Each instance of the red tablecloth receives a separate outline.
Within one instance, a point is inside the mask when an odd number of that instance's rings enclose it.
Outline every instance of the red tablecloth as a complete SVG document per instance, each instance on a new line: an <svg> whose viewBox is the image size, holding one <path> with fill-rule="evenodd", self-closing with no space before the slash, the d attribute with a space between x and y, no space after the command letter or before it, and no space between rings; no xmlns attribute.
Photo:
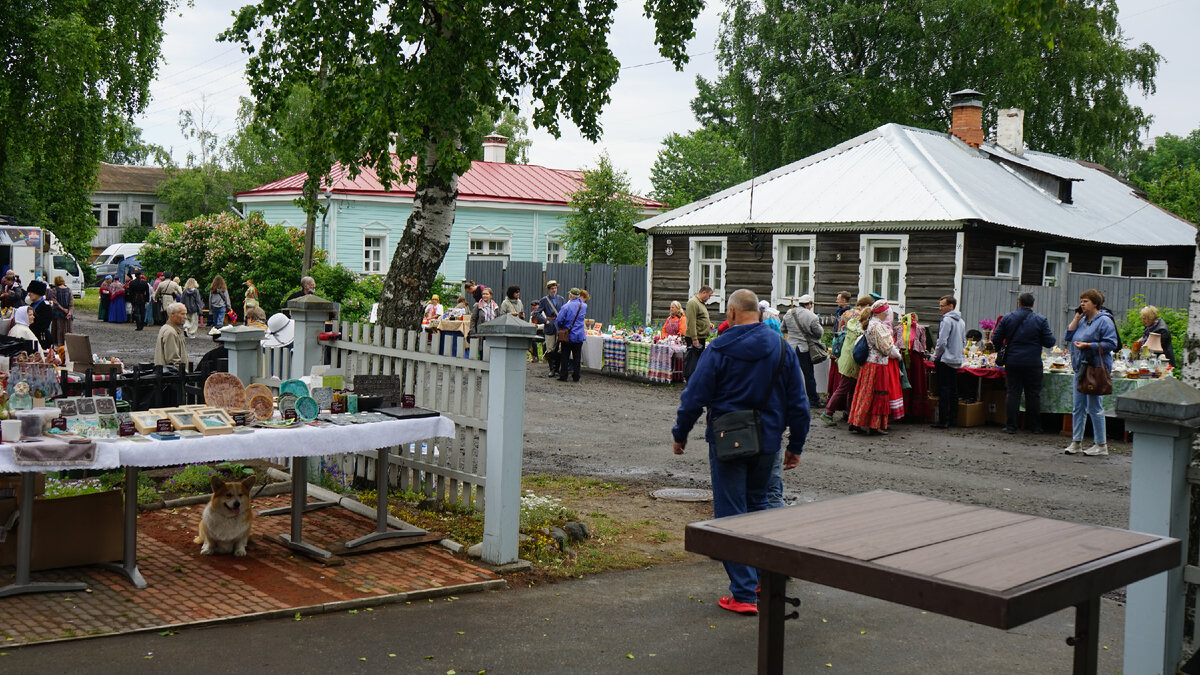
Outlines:
<svg viewBox="0 0 1200 675"><path fill-rule="evenodd" d="M956 370L960 373L964 373L973 375L987 379L1001 379L1006 377L1005 372L1003 368L979 368L961 367ZM926 368L931 369L935 369L935 364L930 361L924 361Z"/></svg>

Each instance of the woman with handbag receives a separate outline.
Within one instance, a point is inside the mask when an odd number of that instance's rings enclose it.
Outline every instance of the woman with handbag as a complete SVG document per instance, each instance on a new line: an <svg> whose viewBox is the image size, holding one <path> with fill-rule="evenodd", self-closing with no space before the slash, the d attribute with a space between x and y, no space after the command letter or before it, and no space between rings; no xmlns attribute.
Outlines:
<svg viewBox="0 0 1200 675"><path fill-rule="evenodd" d="M585 320L588 306L582 297L582 292L576 288L571 288L569 294L569 299L559 312L556 322L558 329L557 338L562 352L558 378L561 383L567 381L568 372L573 370L573 381L580 382L582 346L586 339Z"/></svg>
<svg viewBox="0 0 1200 675"><path fill-rule="evenodd" d="M1084 454L1090 456L1103 456L1108 454L1105 419L1100 397L1112 391L1111 381L1112 353L1117 348L1117 329L1111 312L1101 309L1105 298L1097 289L1088 289L1081 293L1079 306L1064 335L1064 340L1069 346L1076 378L1076 389L1074 393L1072 441L1065 450L1065 454ZM1082 444L1086 423L1090 416L1093 428L1093 445L1083 451Z"/></svg>

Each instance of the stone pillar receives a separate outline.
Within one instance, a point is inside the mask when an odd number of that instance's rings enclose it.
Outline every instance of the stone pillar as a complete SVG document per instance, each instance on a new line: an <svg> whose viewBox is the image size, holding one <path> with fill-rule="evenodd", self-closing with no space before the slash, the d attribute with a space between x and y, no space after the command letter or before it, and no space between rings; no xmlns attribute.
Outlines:
<svg viewBox="0 0 1200 675"><path fill-rule="evenodd" d="M477 334L485 339L490 349L488 430L486 452L486 493L482 559L486 562L497 565L517 562L518 554L525 397L526 354L536 331L533 325L506 314L477 328Z"/></svg>
<svg viewBox="0 0 1200 675"><path fill-rule="evenodd" d="M1167 674L1175 673L1181 657L1184 630L1185 588L1183 573L1188 545L1189 488L1187 477L1193 435L1200 422L1200 390L1169 377L1117 398L1116 415L1126 420L1126 428L1134 434L1130 497L1130 530L1181 539L1183 552L1179 567L1127 586L1125 625L1124 673Z"/></svg>
<svg viewBox="0 0 1200 675"><path fill-rule="evenodd" d="M336 316L336 307L334 303L314 295L305 295L290 301L287 306L295 323L295 330L290 377L294 379L309 375L313 366L323 365L323 352L317 335L325 330L325 323Z"/></svg>
<svg viewBox="0 0 1200 675"><path fill-rule="evenodd" d="M226 348L228 352L228 371L235 375L246 385L251 384L259 371L259 360L261 355L260 340L264 337L265 333L262 329L245 326L237 326L223 329L218 339Z"/></svg>

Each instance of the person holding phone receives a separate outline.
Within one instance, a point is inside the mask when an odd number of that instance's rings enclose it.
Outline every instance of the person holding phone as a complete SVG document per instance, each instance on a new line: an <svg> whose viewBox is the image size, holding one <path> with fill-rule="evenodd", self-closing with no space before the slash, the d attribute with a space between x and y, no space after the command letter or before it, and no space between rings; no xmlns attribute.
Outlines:
<svg viewBox="0 0 1200 675"><path fill-rule="evenodd" d="M1063 339L1069 345L1074 371L1078 379L1086 366L1101 366L1110 371L1112 367L1112 353L1117 347L1117 331L1114 317L1107 309L1103 309L1104 295L1095 289L1087 289L1080 295L1080 304L1067 328ZM1106 439L1105 418L1100 396L1081 393L1077 388L1074 392L1073 411L1072 441L1065 450L1065 454L1084 454L1090 456L1103 456L1109 454ZM1082 444L1087 418L1092 420L1094 444L1084 451Z"/></svg>

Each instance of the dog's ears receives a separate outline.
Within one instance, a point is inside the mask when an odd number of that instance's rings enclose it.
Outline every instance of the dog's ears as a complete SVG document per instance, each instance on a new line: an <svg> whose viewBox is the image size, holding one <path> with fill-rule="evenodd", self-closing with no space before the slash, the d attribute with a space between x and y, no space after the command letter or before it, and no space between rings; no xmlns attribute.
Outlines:
<svg viewBox="0 0 1200 675"><path fill-rule="evenodd" d="M223 494L226 490L226 483L218 476L213 475L210 480L210 484L214 494Z"/></svg>
<svg viewBox="0 0 1200 675"><path fill-rule="evenodd" d="M242 488L249 494L252 489L256 483L256 475L251 475L240 481Z"/></svg>

